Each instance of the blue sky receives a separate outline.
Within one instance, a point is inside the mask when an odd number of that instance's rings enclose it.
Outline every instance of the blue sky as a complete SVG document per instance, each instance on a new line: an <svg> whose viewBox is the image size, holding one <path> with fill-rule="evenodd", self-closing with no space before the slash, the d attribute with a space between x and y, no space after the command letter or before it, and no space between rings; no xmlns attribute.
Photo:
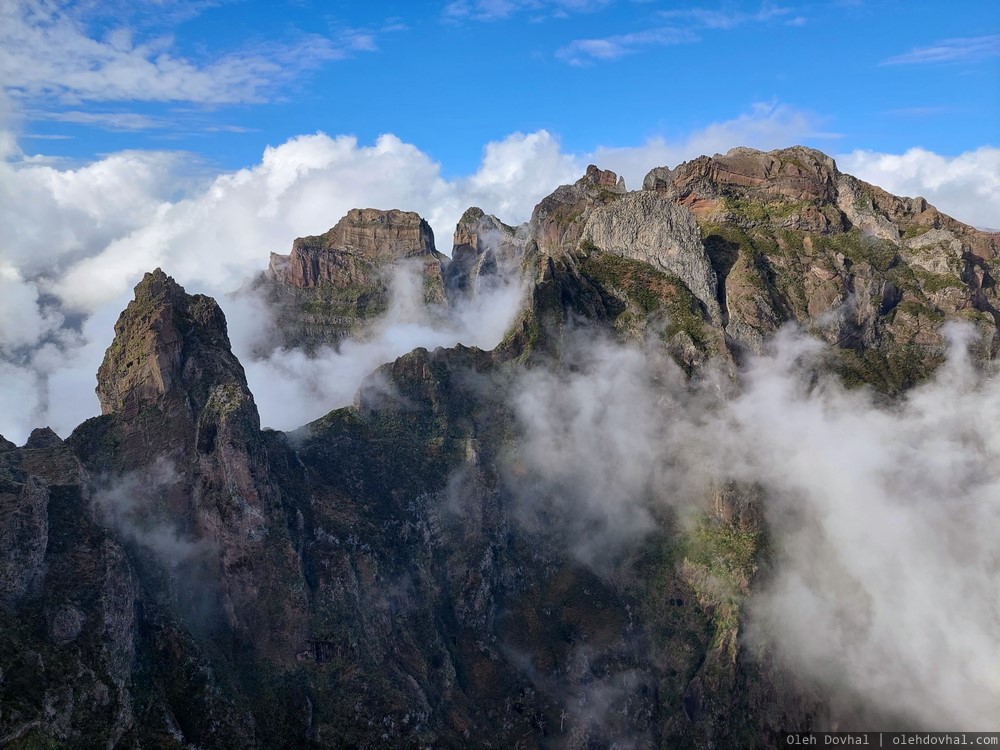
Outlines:
<svg viewBox="0 0 1000 750"><path fill-rule="evenodd" d="M325 232L354 206L417 210L434 228L438 249L448 253L456 220L473 204L513 225L525 221L540 198L582 174L589 162L615 170L635 189L649 169L744 145L767 149L805 143L834 156L841 169L899 195L919 196L970 225L1000 227L1000 2L826 1L669 3L650 0L453 0L382 3L220 0L0 0L0 302L0 434L21 441L33 427L47 424L63 435L99 409L93 394L94 375L113 334L113 324L143 273L160 266L188 289L224 299L234 345L243 360L266 424L295 401L324 411L340 401L314 398L318 384L340 383L348 395L372 367L418 345L443 345L438 338L396 341L396 349L370 349L368 357L343 358L347 372L290 352L288 363L248 359L265 316L225 296L266 267L270 252L287 253L295 237ZM301 388L301 399L274 390L279 383Z"/></svg>
<svg viewBox="0 0 1000 750"><path fill-rule="evenodd" d="M515 132L549 131L571 152L638 145L652 138L676 139L693 130L735 118L759 102L789 106L806 115L810 126L798 139L832 153L863 149L897 153L919 146L947 156L997 142L1000 129L1000 3L969 0L954 2L707 2L703 4L626 0L460 0L456 2L201 2L176 0L66 3L47 0L5 2L0 69L22 150L84 159L123 149L178 149L196 153L212 167L230 169L255 163L264 147L304 133L354 134L362 144L390 132L440 161L445 176L473 171L485 143Z"/></svg>

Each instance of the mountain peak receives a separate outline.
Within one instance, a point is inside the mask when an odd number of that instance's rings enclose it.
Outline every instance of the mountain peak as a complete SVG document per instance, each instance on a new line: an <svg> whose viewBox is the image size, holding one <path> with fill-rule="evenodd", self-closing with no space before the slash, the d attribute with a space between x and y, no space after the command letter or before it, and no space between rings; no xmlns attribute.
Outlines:
<svg viewBox="0 0 1000 750"><path fill-rule="evenodd" d="M415 212L395 209L388 210L353 208L324 234L299 238L294 241L292 251L284 267L283 281L288 284L302 288L325 286L341 287L370 284L377 274L377 269L410 258L439 258L430 225Z"/></svg>
<svg viewBox="0 0 1000 750"><path fill-rule="evenodd" d="M835 202L839 173L833 159L819 151L799 146L767 152L745 147L732 148L724 155L702 156L671 169L660 167L652 169L644 178L643 189L663 192L668 198L687 205L698 214L700 208L715 208L719 199L728 196L757 201Z"/></svg>
<svg viewBox="0 0 1000 750"><path fill-rule="evenodd" d="M122 413L129 419L144 405L158 402L172 391L182 391L197 409L207 400L207 390L216 382L236 379L246 387L242 368L231 352L225 317L215 300L203 295L189 295L175 280L159 269L146 274L135 288L135 298L121 314L115 326L115 339L108 349L98 372L97 393L104 413Z"/></svg>
<svg viewBox="0 0 1000 750"><path fill-rule="evenodd" d="M576 185L602 187L618 193L622 193L626 192L626 188L624 178L619 176L614 172L610 170L603 170L595 165L591 164L587 168L584 176L577 181Z"/></svg>
<svg viewBox="0 0 1000 750"><path fill-rule="evenodd" d="M58 447L63 445L63 440L49 427L35 428L31 433L25 445L26 448L33 449Z"/></svg>

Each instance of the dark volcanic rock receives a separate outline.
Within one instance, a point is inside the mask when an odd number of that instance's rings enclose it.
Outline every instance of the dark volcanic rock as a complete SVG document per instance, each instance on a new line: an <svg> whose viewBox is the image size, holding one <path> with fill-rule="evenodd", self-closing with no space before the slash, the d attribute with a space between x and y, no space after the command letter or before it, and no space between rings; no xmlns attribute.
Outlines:
<svg viewBox="0 0 1000 750"><path fill-rule="evenodd" d="M97 394L104 414L119 414L123 420L132 421L144 407L166 407L168 401L180 399L191 412L200 411L208 401L210 390L217 385L234 384L246 391L243 368L231 353L225 317L214 299L200 295L190 296L170 277L158 269L146 274L135 290L135 299L121 315L115 327L115 338L98 372Z"/></svg>
<svg viewBox="0 0 1000 750"><path fill-rule="evenodd" d="M0 483L0 518L4 519L0 531L0 607L10 609L41 583L45 553L48 542L48 508L49 494L48 487L37 478L18 472L9 472Z"/></svg>
<svg viewBox="0 0 1000 750"><path fill-rule="evenodd" d="M48 427L43 428L36 428L30 435L24 447L33 449L42 448L58 447L63 443L62 439L53 431Z"/></svg>
<svg viewBox="0 0 1000 750"><path fill-rule="evenodd" d="M136 506L147 509L189 542L210 551L201 561L218 580L220 597L215 604L234 632L277 661L290 660L304 637L302 619L301 571L287 534L280 494L268 476L267 457L260 430L258 413L241 365L230 350L225 318L214 299L188 294L171 278L159 271L147 275L136 288L136 297L117 321L115 338L98 373L98 392L106 418L86 423L73 442L96 471L140 472L143 477L162 476L162 481L137 485Z"/></svg>

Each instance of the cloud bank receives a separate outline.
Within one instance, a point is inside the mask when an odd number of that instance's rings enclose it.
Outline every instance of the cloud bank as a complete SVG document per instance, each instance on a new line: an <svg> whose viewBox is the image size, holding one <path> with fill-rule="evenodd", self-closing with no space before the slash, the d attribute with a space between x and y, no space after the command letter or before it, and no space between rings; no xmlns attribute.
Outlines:
<svg viewBox="0 0 1000 750"><path fill-rule="evenodd" d="M911 196L921 195L942 211L972 225L1000 231L1000 148L986 146L949 158L921 148L913 148L900 155L884 154L860 150L838 157L838 168L898 195Z"/></svg>
<svg viewBox="0 0 1000 750"><path fill-rule="evenodd" d="M728 481L762 488L773 563L750 597L749 630L742 635L752 654L766 645L792 672L835 698L833 721L855 729L860 704L866 716L899 722L899 728L991 730L1000 696L1000 594L995 583L1000 567L996 538L1000 522L1000 436L994 428L1000 415L1000 382L994 369L978 371L967 356L972 330L952 327L950 357L934 379L893 406L879 405L869 391L847 391L832 377L818 376L823 345L790 328L778 335L770 352L749 361L738 397L727 394L712 381L693 385L652 350L624 347L583 336L559 366L528 372L511 391L524 446L509 465L524 521L563 531L567 545L582 561L599 568L650 530L654 508L672 507L683 516L704 511L712 489Z"/></svg>
<svg viewBox="0 0 1000 750"><path fill-rule="evenodd" d="M489 350L500 342L519 311L526 289L518 279L503 279L465 300L459 300L448 309L434 310L423 302L423 278L420 267L405 265L396 266L390 285L391 303L387 315L375 322L365 341L344 340L337 348L323 347L308 355L301 350L280 348L261 356L254 356L274 333L266 306L253 296L241 296L228 301L226 305L234 351L244 365L249 387L255 398L263 426L283 430L292 430L334 409L351 404L362 381L380 365L394 360L418 347L429 349L452 346L457 342Z"/></svg>
<svg viewBox="0 0 1000 750"><path fill-rule="evenodd" d="M134 151L111 154L86 165L66 164L37 155L25 155L12 133L0 130L0 219L8 229L0 247L0 375L7 386L0 397L0 434L21 442L33 427L48 424L62 435L99 410L93 392L94 374L113 333L113 323L143 273L160 265L191 291L222 297L265 266L270 252L287 252L294 237L324 232L352 207L400 208L419 211L435 228L439 249L449 252L451 232L464 209L475 204L513 225L526 220L535 204L558 185L576 180L590 161L620 172L634 190L648 169L745 144L769 149L822 136L822 123L812 114L784 105L762 104L731 120L712 124L677 141L654 139L634 148L600 148L589 154L567 153L549 132L517 133L485 146L479 168L469 175L446 180L432 156L390 134L367 146L351 136L303 135L266 149L257 165L209 177L189 153ZM952 158L915 150L901 156L856 152L840 159L842 168L895 192L922 194L947 213L986 227L1000 225L997 183L983 167L999 160L996 149L985 148ZM327 411L317 402L315 417Z"/></svg>

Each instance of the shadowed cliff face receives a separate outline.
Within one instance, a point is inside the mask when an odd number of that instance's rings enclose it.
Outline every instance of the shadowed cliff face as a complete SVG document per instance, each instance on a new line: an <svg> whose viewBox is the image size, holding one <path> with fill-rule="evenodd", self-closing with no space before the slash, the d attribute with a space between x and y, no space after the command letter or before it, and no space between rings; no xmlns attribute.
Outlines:
<svg viewBox="0 0 1000 750"><path fill-rule="evenodd" d="M293 642L301 641L304 600L295 585L301 586L302 572L288 536L280 492L268 475L267 457L255 405L240 364L230 351L225 317L213 299L187 293L159 269L145 277L136 288L135 298L116 323L116 335L98 374L98 393L106 416L86 423L74 436L87 463L102 476L106 504L116 505L115 494L128 495L128 523L144 529L159 524L177 538L199 546L198 565L212 592L206 596L182 576L167 575L168 589L190 605L192 618L216 617L268 659L287 660Z"/></svg>
<svg viewBox="0 0 1000 750"><path fill-rule="evenodd" d="M424 306L454 308L500 284L523 278L529 289L513 327L492 352L466 346L415 350L380 367L364 381L354 402L288 434L263 430L217 302L185 291L159 269L140 281L97 375L103 415L80 426L67 441L40 429L22 449L0 439L0 744L143 747L604 747L770 747L775 731L864 724L910 728L905 704L867 702L868 692L798 672L770 636L783 622L761 616L748 631L747 603L761 590L784 607L781 565L803 546L796 532L836 514L815 492L796 504L800 474L754 467L780 467L777 389L817 432L809 388L843 409L876 404L841 387L865 384L892 396L927 378L944 356L944 322L971 321L974 359L989 359L994 336L996 237L963 226L917 199L896 198L839 172L830 158L804 148L765 153L744 149L649 173L641 191L628 192L614 174L594 168L541 202L528 223L513 228L475 208L466 212L456 229L452 259L437 255L427 223L405 211L354 210L324 236L299 239L260 282L286 335L306 347L359 337L389 300L385 269L416 259ZM792 321L823 343L787 345L772 335ZM916 445L921 431L919 400L896 411ZM873 486L899 469L866 464ZM813 547L852 572L823 538ZM821 594L824 570L808 569ZM793 375L766 377L767 367Z"/></svg>

